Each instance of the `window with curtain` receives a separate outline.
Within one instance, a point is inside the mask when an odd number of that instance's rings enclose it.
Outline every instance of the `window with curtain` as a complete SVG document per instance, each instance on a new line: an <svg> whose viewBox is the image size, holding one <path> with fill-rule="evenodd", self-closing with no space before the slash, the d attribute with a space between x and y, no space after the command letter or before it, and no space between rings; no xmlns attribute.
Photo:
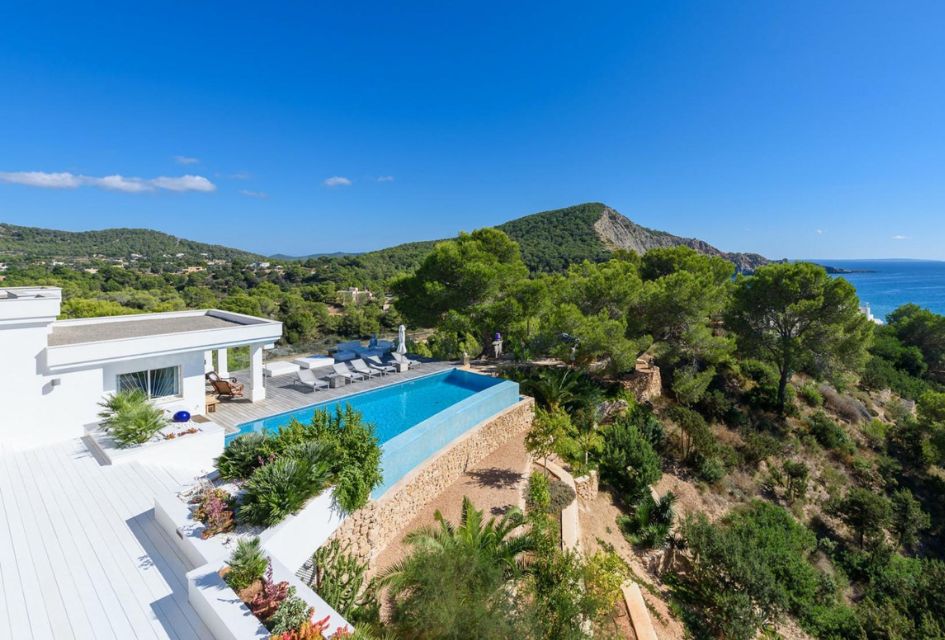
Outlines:
<svg viewBox="0 0 945 640"><path fill-rule="evenodd" d="M167 367L163 368L122 374L118 374L118 391L126 391L139 389L147 393L150 398L155 399L180 396L180 372L179 367Z"/></svg>

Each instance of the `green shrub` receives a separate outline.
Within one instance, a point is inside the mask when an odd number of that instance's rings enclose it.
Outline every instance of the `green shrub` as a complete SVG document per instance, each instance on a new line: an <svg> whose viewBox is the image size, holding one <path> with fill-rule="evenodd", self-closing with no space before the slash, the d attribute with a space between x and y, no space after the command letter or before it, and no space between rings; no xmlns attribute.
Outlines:
<svg viewBox="0 0 945 640"><path fill-rule="evenodd" d="M820 445L829 450L848 450L852 449L852 444L844 430L834 421L827 416L822 410L808 417L807 423L810 431Z"/></svg>
<svg viewBox="0 0 945 640"><path fill-rule="evenodd" d="M270 438L263 433L250 433L236 438L226 447L221 455L216 459L215 464L222 478L226 480L243 480L249 478L257 468L270 461L274 452Z"/></svg>
<svg viewBox="0 0 945 640"><path fill-rule="evenodd" d="M623 418L603 430L604 446L600 461L601 478L624 495L628 502L633 503L644 495L649 486L659 480L662 474L660 457L636 425Z"/></svg>
<svg viewBox="0 0 945 640"><path fill-rule="evenodd" d="M278 606L275 612L268 620L267 624L272 634L286 633L299 629L306 622L310 621L314 613L314 609L310 607L307 602L294 594L294 588L290 587L289 594Z"/></svg>
<svg viewBox="0 0 945 640"><path fill-rule="evenodd" d="M633 543L649 548L661 545L666 539L670 531L675 513L673 508L676 498L672 492L668 492L656 502L651 495L643 496L630 516L618 516L617 523L624 535Z"/></svg>
<svg viewBox="0 0 945 640"><path fill-rule="evenodd" d="M738 451L744 464L751 468L756 468L760 462L770 457L782 454L786 448L783 439L766 432L750 429L743 432L743 442Z"/></svg>
<svg viewBox="0 0 945 640"><path fill-rule="evenodd" d="M798 394L805 402L808 406L816 408L822 407L824 403L824 397L818 388L817 385L811 382L807 382L799 387Z"/></svg>
<svg viewBox="0 0 945 640"><path fill-rule="evenodd" d="M551 499L550 481L547 475L539 472L530 474L527 490L526 505L529 511L534 511L540 513L546 513L550 511Z"/></svg>
<svg viewBox="0 0 945 640"><path fill-rule="evenodd" d="M889 426L884 422L878 419L874 419L862 426L862 431L870 446L875 449L881 451L885 449L886 443L886 437Z"/></svg>
<svg viewBox="0 0 945 640"><path fill-rule="evenodd" d="M335 501L342 510L351 513L366 504L373 489L380 485L383 479L381 467L381 449L372 424L362 422L361 414L347 405L332 413L327 410L317 410L308 429L314 438L332 447L332 472L335 476Z"/></svg>
<svg viewBox="0 0 945 640"><path fill-rule="evenodd" d="M225 581L235 591L239 592L263 577L269 563L263 554L258 536L250 539L240 539L227 564L230 570L225 574Z"/></svg>
<svg viewBox="0 0 945 640"><path fill-rule="evenodd" d="M816 537L782 508L757 500L743 507L736 508L714 525L701 514L688 518L680 527L693 559L691 570L678 577L680 587L677 593L686 608L686 616L696 637L721 637L738 640L752 639L760 627L775 621L785 612L803 618L815 603L829 604L837 600L837 593L821 593L820 572L806 559L816 546Z"/></svg>
<svg viewBox="0 0 945 640"><path fill-rule="evenodd" d="M710 484L714 484L723 478L726 474L726 470L724 465L720 459L716 457L703 458L699 463L697 472L700 479Z"/></svg>
<svg viewBox="0 0 945 640"><path fill-rule="evenodd" d="M135 390L118 392L99 405L104 408L99 414L102 430L110 434L120 447L129 447L147 442L168 423L163 411L151 404L145 391Z"/></svg>
<svg viewBox="0 0 945 640"><path fill-rule="evenodd" d="M282 457L271 463L257 469L246 483L239 515L252 524L270 526L274 525L300 509L310 497L318 493L326 487L330 476L327 462L314 462L304 458Z"/></svg>

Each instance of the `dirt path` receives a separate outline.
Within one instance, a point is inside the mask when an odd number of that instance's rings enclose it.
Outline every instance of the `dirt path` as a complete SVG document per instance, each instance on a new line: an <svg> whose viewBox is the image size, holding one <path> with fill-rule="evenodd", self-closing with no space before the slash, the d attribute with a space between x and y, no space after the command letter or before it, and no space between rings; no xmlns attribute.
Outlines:
<svg viewBox="0 0 945 640"><path fill-rule="evenodd" d="M521 506L520 498L530 460L524 446L524 434L512 439L491 454L436 497L412 520L404 526L397 540L381 551L376 560L372 574L373 575L403 558L408 548L400 541L404 534L421 527L434 524L434 514L438 509L448 521L459 522L463 497L468 496L477 508L485 512L486 517L499 516L511 506Z"/></svg>

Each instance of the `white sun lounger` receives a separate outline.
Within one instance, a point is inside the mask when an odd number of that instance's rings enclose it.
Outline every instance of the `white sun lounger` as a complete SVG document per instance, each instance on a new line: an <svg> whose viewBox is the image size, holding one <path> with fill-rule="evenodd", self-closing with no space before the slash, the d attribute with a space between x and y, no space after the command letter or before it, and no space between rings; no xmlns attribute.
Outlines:
<svg viewBox="0 0 945 640"><path fill-rule="evenodd" d="M361 359L357 358L350 361L348 365L354 369L354 371L370 378L376 375L380 375L382 373L371 368Z"/></svg>
<svg viewBox="0 0 945 640"><path fill-rule="evenodd" d="M368 366L384 374L396 372L396 368L392 366L385 364L376 356L366 356L364 359Z"/></svg>
<svg viewBox="0 0 945 640"><path fill-rule="evenodd" d="M333 364L333 369L336 375L343 377L350 381L362 380L367 379L365 375L348 369L344 364L340 363Z"/></svg>
<svg viewBox="0 0 945 640"><path fill-rule="evenodd" d="M324 388L328 388L329 384L327 381L317 378L311 369L299 369L297 373L298 380L302 385L310 387L315 391Z"/></svg>

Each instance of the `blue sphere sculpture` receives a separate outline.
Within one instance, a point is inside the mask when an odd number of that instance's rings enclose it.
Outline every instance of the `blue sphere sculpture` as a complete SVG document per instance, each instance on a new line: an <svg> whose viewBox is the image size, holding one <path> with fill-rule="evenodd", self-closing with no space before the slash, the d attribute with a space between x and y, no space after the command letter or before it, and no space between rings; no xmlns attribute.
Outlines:
<svg viewBox="0 0 945 640"><path fill-rule="evenodd" d="M175 413L172 418L174 422L181 423L187 422L191 419L191 415L188 411L182 410Z"/></svg>

